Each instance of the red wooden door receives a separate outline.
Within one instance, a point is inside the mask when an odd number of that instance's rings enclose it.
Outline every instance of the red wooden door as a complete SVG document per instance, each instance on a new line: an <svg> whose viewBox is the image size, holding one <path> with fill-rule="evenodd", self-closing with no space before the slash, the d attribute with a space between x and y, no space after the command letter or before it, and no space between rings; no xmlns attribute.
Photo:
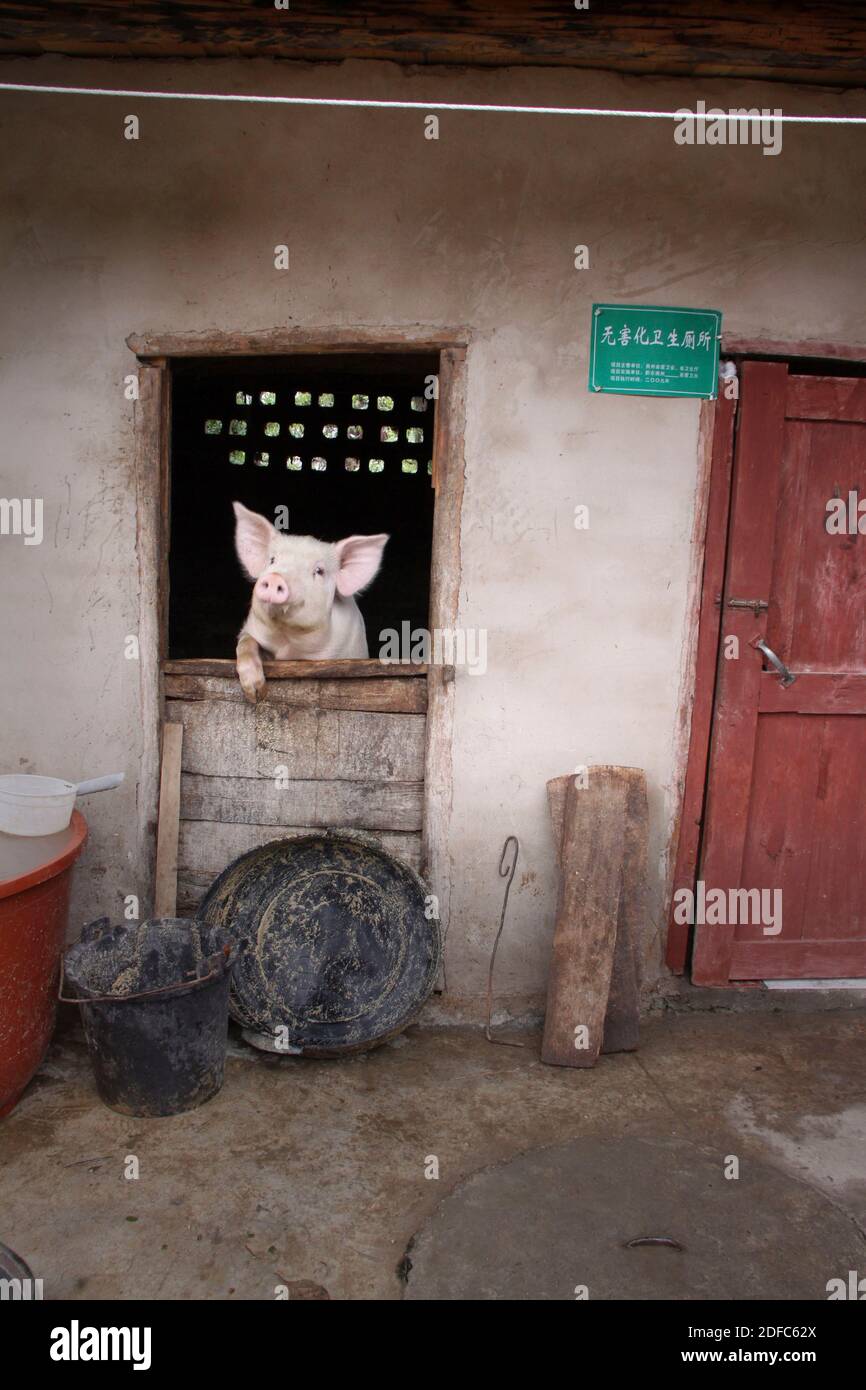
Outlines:
<svg viewBox="0 0 866 1390"><path fill-rule="evenodd" d="M866 977L866 504L866 423L866 379L792 375L785 364L747 362L742 367L727 569L722 601L721 641L699 877L704 883L704 899L698 891L692 978L698 985L771 978ZM828 502L840 498L847 522L841 534L828 529ZM795 679L788 685L755 641L762 640ZM730 890L765 890L759 898ZM737 606L751 600L768 607Z"/></svg>

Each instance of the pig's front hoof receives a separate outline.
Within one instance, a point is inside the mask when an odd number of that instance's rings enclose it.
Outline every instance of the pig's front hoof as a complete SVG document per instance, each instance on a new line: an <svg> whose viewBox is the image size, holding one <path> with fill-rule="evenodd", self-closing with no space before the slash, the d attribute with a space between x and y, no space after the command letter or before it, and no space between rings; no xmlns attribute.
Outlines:
<svg viewBox="0 0 866 1390"><path fill-rule="evenodd" d="M252 669L238 670L239 680L246 700L254 704L264 697L266 686L266 681L263 671L260 666L257 670Z"/></svg>

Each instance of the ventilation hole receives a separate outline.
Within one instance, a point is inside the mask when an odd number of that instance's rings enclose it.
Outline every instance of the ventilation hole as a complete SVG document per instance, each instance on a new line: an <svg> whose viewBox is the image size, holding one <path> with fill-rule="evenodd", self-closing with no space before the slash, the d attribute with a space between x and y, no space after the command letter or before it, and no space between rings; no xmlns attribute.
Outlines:
<svg viewBox="0 0 866 1390"><path fill-rule="evenodd" d="M399 438L399 434L397 430L390 426L383 426L380 430L380 438L381 442L389 443L398 442Z"/></svg>
<svg viewBox="0 0 866 1390"><path fill-rule="evenodd" d="M357 394L352 396L352 408L358 410L366 410L369 405L369 397L365 395Z"/></svg>
<svg viewBox="0 0 866 1390"><path fill-rule="evenodd" d="M287 459L286 467L291 471L300 471L302 468L302 460L300 456L290 456Z"/></svg>
<svg viewBox="0 0 866 1390"><path fill-rule="evenodd" d="M339 431L337 426L332 424L327 424L323 426L322 432L324 437L330 440L337 438Z"/></svg>
<svg viewBox="0 0 866 1390"><path fill-rule="evenodd" d="M363 437L363 427L359 425L350 425L347 429L347 435L349 439L356 440L361 440Z"/></svg>
<svg viewBox="0 0 866 1390"><path fill-rule="evenodd" d="M264 427L264 434L268 437L278 437L280 433L280 423L271 421L266 423Z"/></svg>
<svg viewBox="0 0 866 1390"><path fill-rule="evenodd" d="M269 453L265 451L255 452L253 458L253 462L256 466L263 467L267 467L269 464Z"/></svg>
<svg viewBox="0 0 866 1390"><path fill-rule="evenodd" d="M420 412L427 410L427 400L423 397L416 396L411 398L410 404L413 411Z"/></svg>
<svg viewBox="0 0 866 1390"><path fill-rule="evenodd" d="M266 391L268 390L260 392L259 399L260 403L264 405L276 405L276 394L272 391Z"/></svg>
<svg viewBox="0 0 866 1390"><path fill-rule="evenodd" d="M209 419L205 421L205 433L208 435L217 435L222 432L223 422L217 419Z"/></svg>
<svg viewBox="0 0 866 1390"><path fill-rule="evenodd" d="M230 435L241 436L245 436L247 432L247 424L246 420L234 419L230 421L229 430Z"/></svg>
<svg viewBox="0 0 866 1390"><path fill-rule="evenodd" d="M432 476L432 460L428 460L427 466L427 470L428 474Z"/></svg>
<svg viewBox="0 0 866 1390"><path fill-rule="evenodd" d="M384 469L384 460L377 458L370 458L368 466L370 473L381 473Z"/></svg>
<svg viewBox="0 0 866 1390"><path fill-rule="evenodd" d="M229 463L237 465L241 465L245 463L246 455L244 451L238 450L234 450L229 453Z"/></svg>
<svg viewBox="0 0 866 1390"><path fill-rule="evenodd" d="M345 460L345 467L346 471L357 472L360 470L360 459L353 457L347 457Z"/></svg>
<svg viewBox="0 0 866 1390"><path fill-rule="evenodd" d="M304 434L304 424L295 422L290 424L288 427L289 433L292 437L298 439L303 438Z"/></svg>
<svg viewBox="0 0 866 1390"><path fill-rule="evenodd" d="M415 474L418 470L418 463L416 459L410 458L404 458L402 461L402 472L406 474Z"/></svg>
<svg viewBox="0 0 866 1390"><path fill-rule="evenodd" d="M318 405L322 408L334 408L335 400L333 393L321 393L318 398Z"/></svg>
<svg viewBox="0 0 866 1390"><path fill-rule="evenodd" d="M296 391L294 398L294 404L301 407L310 406L312 402L312 396L310 392Z"/></svg>
<svg viewBox="0 0 866 1390"><path fill-rule="evenodd" d="M377 409L380 411L390 411L394 409L394 400L389 396L379 396L377 399Z"/></svg>
<svg viewBox="0 0 866 1390"><path fill-rule="evenodd" d="M406 441L412 444L419 444L424 442L424 432L422 428L418 427L411 427L406 430Z"/></svg>
<svg viewBox="0 0 866 1390"><path fill-rule="evenodd" d="M252 404L252 395L241 391L236 394L235 401L236 404L242 406L248 406Z"/></svg>
<svg viewBox="0 0 866 1390"><path fill-rule="evenodd" d="M311 468L315 471L325 471L327 467L326 461L323 457L317 456L312 458L311 463Z"/></svg>

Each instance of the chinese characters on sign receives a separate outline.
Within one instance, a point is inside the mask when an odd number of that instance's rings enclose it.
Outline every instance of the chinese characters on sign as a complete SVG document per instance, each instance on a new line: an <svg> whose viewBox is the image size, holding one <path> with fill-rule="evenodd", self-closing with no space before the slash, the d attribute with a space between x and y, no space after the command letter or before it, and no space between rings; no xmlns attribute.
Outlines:
<svg viewBox="0 0 866 1390"><path fill-rule="evenodd" d="M661 307L596 304L593 308L591 337L589 387L593 392L715 398L717 393L721 316L721 311Z"/></svg>

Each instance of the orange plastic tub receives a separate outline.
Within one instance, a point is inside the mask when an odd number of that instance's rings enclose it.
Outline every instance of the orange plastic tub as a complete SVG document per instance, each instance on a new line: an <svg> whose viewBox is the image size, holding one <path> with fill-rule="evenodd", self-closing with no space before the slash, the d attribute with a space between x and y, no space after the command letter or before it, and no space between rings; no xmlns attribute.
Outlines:
<svg viewBox="0 0 866 1390"><path fill-rule="evenodd" d="M60 957L65 941L71 883L72 868L86 841L87 827L84 817L76 810L67 829L50 836L34 838L0 835L0 1117L12 1111L46 1054L55 1026Z"/></svg>

